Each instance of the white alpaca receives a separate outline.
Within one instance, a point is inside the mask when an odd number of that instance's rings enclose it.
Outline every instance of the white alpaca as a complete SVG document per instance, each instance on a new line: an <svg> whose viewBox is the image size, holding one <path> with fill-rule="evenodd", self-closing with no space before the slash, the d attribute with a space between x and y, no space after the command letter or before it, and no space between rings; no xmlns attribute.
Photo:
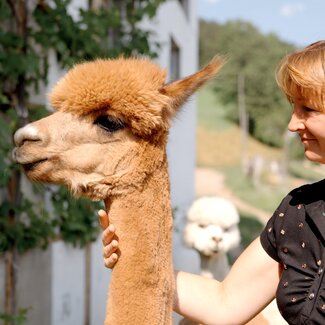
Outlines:
<svg viewBox="0 0 325 325"><path fill-rule="evenodd" d="M184 241L190 247L195 249L200 254L201 270L201 275L219 280L223 280L230 268L228 262L227 253L232 249L239 245L240 241L240 232L238 227L239 219L239 215L235 206L228 200L218 197L203 197L194 201L188 212L187 218L187 222L184 233Z"/></svg>

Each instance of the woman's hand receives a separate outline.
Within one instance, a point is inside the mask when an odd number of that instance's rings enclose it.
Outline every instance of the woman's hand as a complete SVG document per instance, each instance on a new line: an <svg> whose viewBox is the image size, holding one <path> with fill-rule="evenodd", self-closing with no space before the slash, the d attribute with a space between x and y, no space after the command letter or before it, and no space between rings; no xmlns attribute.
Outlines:
<svg viewBox="0 0 325 325"><path fill-rule="evenodd" d="M109 218L105 210L98 210L98 216L101 227L103 230L102 238L103 248L103 258L105 267L112 269L118 260L120 253L118 246L118 237L115 232L115 228L114 225L109 223Z"/></svg>

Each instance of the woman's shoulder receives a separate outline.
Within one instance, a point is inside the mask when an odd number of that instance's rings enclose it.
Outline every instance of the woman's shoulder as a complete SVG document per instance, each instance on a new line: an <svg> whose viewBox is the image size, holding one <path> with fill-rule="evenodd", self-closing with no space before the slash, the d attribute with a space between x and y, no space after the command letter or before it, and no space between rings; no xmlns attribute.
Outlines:
<svg viewBox="0 0 325 325"><path fill-rule="evenodd" d="M283 199L274 213L273 217L278 215L287 214L296 214L297 209L300 210L304 206L313 205L314 202L324 201L325 183L325 179L314 183L306 184L298 187L290 191Z"/></svg>
<svg viewBox="0 0 325 325"><path fill-rule="evenodd" d="M285 201L286 201L292 205L305 204L309 204L313 202L313 201L317 201L324 198L325 183L325 179L324 179L317 182L303 185L294 189L286 196Z"/></svg>
<svg viewBox="0 0 325 325"><path fill-rule="evenodd" d="M305 211L311 207L318 209L320 200L325 205L323 197L324 197L325 185L325 180L323 180L318 182L301 186L292 190L282 201L272 216L268 221L260 236L262 246L269 255L278 262L282 261L283 255L279 247L285 247L287 244L287 240L294 241L299 241L299 237L301 233L296 231L297 227L300 228L305 221Z"/></svg>

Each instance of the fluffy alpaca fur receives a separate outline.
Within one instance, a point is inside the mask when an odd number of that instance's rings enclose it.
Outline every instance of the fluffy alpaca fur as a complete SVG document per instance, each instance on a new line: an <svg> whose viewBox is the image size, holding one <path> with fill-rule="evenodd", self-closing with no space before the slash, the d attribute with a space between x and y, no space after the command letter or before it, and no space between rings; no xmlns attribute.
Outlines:
<svg viewBox="0 0 325 325"><path fill-rule="evenodd" d="M189 77L167 84L165 82L165 72L151 62L145 59L98 60L77 65L56 85L50 95L50 101L56 112L17 131L15 137L16 147L13 154L16 161L22 164L28 177L36 181L68 185L74 194L88 197L94 200L103 200L112 221L116 226L120 241L121 257L112 272L105 324L116 325L168 325L172 323L173 279L173 271L171 254L172 224L166 145L170 121L184 102L193 92L216 74L223 64L222 59L215 57L205 68Z"/></svg>
<svg viewBox="0 0 325 325"><path fill-rule="evenodd" d="M64 78L59 81L50 94L50 103L56 110L74 113L81 115L94 114L98 110L100 114L108 114L117 116L130 126L130 130L136 134L142 136L147 136L160 130L168 130L170 120L167 118L175 113L167 110L173 109L169 104L170 98L159 91L164 85L166 73L153 63L145 59L132 59L126 60L121 58L116 60L99 60L92 62L88 62L78 65L67 74ZM121 90L124 91L121 97Z"/></svg>
<svg viewBox="0 0 325 325"><path fill-rule="evenodd" d="M214 278L221 280L225 277L229 270L229 265L227 257L227 253L232 249L239 245L240 241L240 234L238 226L239 220L239 215L235 206L228 200L218 197L203 197L194 201L188 212L187 218L187 222L184 233L184 241L188 246L193 248L200 254L201 268L201 274L204 276Z"/></svg>

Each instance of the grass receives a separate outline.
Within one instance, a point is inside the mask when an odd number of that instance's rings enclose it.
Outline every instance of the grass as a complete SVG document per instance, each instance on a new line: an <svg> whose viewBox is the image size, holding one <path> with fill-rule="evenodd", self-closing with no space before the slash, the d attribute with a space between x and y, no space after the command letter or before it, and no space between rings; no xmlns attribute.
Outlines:
<svg viewBox="0 0 325 325"><path fill-rule="evenodd" d="M226 114L226 110L219 102L211 87L207 87L199 92L198 101L198 117L197 140L197 164L202 167L221 168L232 166L240 165L241 155L243 149L241 132L237 125L228 120ZM277 159L278 160L282 158L282 150L275 148L271 148L262 144L253 138L249 137L246 149L246 153L250 158L258 155L267 160Z"/></svg>
<svg viewBox="0 0 325 325"><path fill-rule="evenodd" d="M226 184L230 187L237 197L257 208L271 213L275 210L281 201L283 197L287 194L289 189L286 186L272 185L263 182L259 185L254 185L242 172L239 166L223 170L226 177Z"/></svg>
<svg viewBox="0 0 325 325"><path fill-rule="evenodd" d="M206 87L199 91L198 100L198 122L201 127L208 130L223 130L233 125L233 123L227 120L226 115L226 110L221 104L218 100L213 91L212 86L208 86L210 87Z"/></svg>
<svg viewBox="0 0 325 325"><path fill-rule="evenodd" d="M316 165L316 164L306 161L302 164L302 162L300 161L291 161L289 167L290 174L294 175L295 177L305 179L311 181L317 181L323 178L324 178L325 169Z"/></svg>
<svg viewBox="0 0 325 325"><path fill-rule="evenodd" d="M239 226L241 237L240 247L232 251L228 254L228 258L231 265L232 265L239 256L244 249L249 246L250 243L259 236L264 227L264 225L253 216L251 215L244 214L240 211L240 219Z"/></svg>
<svg viewBox="0 0 325 325"><path fill-rule="evenodd" d="M241 164L241 157L242 149L241 134L239 128L234 125L229 126L223 130L218 131L216 130L206 129L200 125L197 127L197 164L202 167L221 168L232 166L237 166ZM274 160L282 160L282 150L275 148L269 148L251 137L248 142L246 153L248 157L260 156L265 160L269 161Z"/></svg>
<svg viewBox="0 0 325 325"><path fill-rule="evenodd" d="M246 215L241 213L239 226L241 235L241 247L246 248L253 240L259 236L264 227L264 225L253 216L249 215Z"/></svg>

